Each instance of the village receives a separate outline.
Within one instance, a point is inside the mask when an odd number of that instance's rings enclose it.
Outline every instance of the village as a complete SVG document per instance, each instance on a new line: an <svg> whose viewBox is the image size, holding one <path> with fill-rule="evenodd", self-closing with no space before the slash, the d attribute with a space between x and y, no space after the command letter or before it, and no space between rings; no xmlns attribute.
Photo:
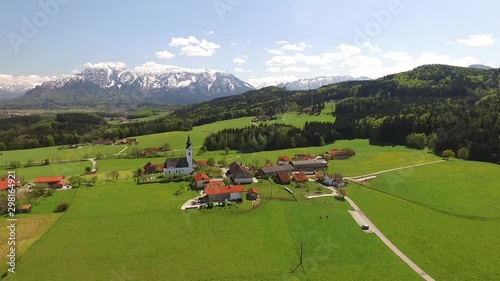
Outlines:
<svg viewBox="0 0 500 281"><path fill-rule="evenodd" d="M181 206L181 210L208 208L215 206L241 202L245 199L250 201L254 204L258 204L260 197L258 189L254 187L245 188L245 185L257 183L263 180L272 180L275 184L283 186L283 189L293 195L293 191L288 186L294 184L298 186L305 182L315 182L332 191L332 195L337 194L335 189L346 187L344 177L340 174L326 174L329 160L341 160L350 158L356 153L351 150L345 150L333 149L317 156L306 153L297 154L292 156L281 156L274 162L267 162L260 167L254 165L247 167L242 163L235 161L225 166L219 165L210 168L207 160L193 160L193 147L189 135L186 142L185 157L167 158L164 163L156 164L149 162L137 170L136 181L138 185L147 183L164 182L181 179L185 182L189 182L189 187L200 194ZM32 192L35 186L44 187L52 192L73 189L72 182L74 177L68 178L64 175L44 175L35 178L32 182L23 182L18 178L13 185L17 190L22 186L26 187L23 192ZM0 181L0 191L8 192L9 186L7 179L3 177ZM138 139L125 139L111 143L115 145L135 143ZM208 168L215 169L218 177L211 177L203 171ZM31 212L31 204L25 204L19 207L21 212ZM96 175L96 166L84 172L82 176ZM84 184L88 186L94 186L98 177L94 176ZM111 142L95 141L91 145L109 145ZM306 198L312 198L323 195L322 191L315 194L308 194Z"/></svg>

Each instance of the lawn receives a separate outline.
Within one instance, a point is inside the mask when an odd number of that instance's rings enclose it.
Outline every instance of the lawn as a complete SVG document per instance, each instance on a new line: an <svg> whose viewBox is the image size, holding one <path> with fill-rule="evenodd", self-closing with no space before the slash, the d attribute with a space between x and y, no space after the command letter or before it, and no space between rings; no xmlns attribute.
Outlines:
<svg viewBox="0 0 500 281"><path fill-rule="evenodd" d="M428 273L437 280L500 280L498 268L500 264L500 241L497 236L500 231L500 214L498 206L499 167L491 164L458 161L419 167L405 175L393 172L381 176L370 183L371 189L357 185L351 184L349 188L350 196L391 241ZM393 194L399 198L377 191L378 190ZM477 177L478 181L473 181L472 177Z"/></svg>
<svg viewBox="0 0 500 281"><path fill-rule="evenodd" d="M120 182L115 184L79 189L66 214L19 261L19 270L7 280L39 281L78 280L113 280L118 273L139 280L324 280L334 278L340 280L419 280L419 277L385 247L376 236L363 233L348 213L348 205L343 201L318 199L294 201L264 200L258 208L252 209L247 201L238 207L203 210L180 211L180 205L197 194L187 190L187 184L155 184L138 186L131 183ZM303 243L304 263L294 275L289 272L298 265L301 241ZM318 214L330 213L330 218L319 221ZM173 195L176 190L183 190L180 196Z"/></svg>

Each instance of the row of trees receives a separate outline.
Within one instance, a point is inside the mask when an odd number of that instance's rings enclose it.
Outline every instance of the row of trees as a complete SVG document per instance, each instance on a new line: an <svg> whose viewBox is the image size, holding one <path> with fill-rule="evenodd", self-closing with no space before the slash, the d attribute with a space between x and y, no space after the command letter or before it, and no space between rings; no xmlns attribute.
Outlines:
<svg viewBox="0 0 500 281"><path fill-rule="evenodd" d="M298 147L319 146L334 142L336 135L333 123L323 122L307 122L303 129L288 125L277 124L253 126L240 129L225 129L216 133L212 133L204 140L203 147L210 151L222 150L226 149L237 150L244 152L251 152L267 150L274 150Z"/></svg>

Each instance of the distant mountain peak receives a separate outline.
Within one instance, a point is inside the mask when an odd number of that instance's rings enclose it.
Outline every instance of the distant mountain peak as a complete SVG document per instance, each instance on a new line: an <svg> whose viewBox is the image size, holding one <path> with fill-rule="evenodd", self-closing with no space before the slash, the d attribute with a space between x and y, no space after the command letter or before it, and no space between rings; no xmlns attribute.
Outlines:
<svg viewBox="0 0 500 281"><path fill-rule="evenodd" d="M300 79L292 82L278 84L277 86L280 87L285 88L289 90L310 90L317 89L324 86L338 83L348 81L352 81L371 80L371 78L365 77L360 77L356 78L351 76L338 75L336 76L321 76L313 78Z"/></svg>
<svg viewBox="0 0 500 281"><path fill-rule="evenodd" d="M493 69L493 67L481 64L472 64L474 65L470 65L469 68L482 69L486 70Z"/></svg>
<svg viewBox="0 0 500 281"><path fill-rule="evenodd" d="M157 64L153 62L147 63L132 70L127 68L125 64L109 62L107 63L88 63L82 72L56 80L45 83L28 92L21 99L48 101L64 106L70 103L95 103L100 104L101 99L123 104L135 105L145 99L156 100L172 104L183 104L199 102L215 98L239 94L254 89L251 85L239 79L229 72L205 69L189 69L172 66Z"/></svg>

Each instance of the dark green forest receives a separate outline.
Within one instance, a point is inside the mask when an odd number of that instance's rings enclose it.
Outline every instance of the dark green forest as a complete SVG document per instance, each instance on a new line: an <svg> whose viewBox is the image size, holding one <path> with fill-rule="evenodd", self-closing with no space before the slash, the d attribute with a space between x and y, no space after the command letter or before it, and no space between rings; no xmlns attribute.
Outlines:
<svg viewBox="0 0 500 281"><path fill-rule="evenodd" d="M290 91L276 87L269 87L235 96L221 98L202 103L179 108L168 116L151 121L111 126L103 122L98 115L46 115L6 118L0 120L0 150L30 148L44 146L87 142L93 139L105 138L114 139L177 130L190 130L194 126L247 116L276 115L286 112L303 112L305 108L318 109L329 100L337 100L335 124L329 124L326 135L324 129L294 128L287 126L267 126L215 133L206 139L207 148L218 149L264 150L313 145L332 142L337 139L365 138L376 144L406 145L408 135L416 133L425 138L425 143L438 155L448 149L456 151L464 147L470 151L469 159L500 163L500 69L487 70L439 65L425 65L410 71L386 76L377 80L343 82L308 91ZM282 144L278 137L286 135L290 140L293 136L294 143Z"/></svg>

